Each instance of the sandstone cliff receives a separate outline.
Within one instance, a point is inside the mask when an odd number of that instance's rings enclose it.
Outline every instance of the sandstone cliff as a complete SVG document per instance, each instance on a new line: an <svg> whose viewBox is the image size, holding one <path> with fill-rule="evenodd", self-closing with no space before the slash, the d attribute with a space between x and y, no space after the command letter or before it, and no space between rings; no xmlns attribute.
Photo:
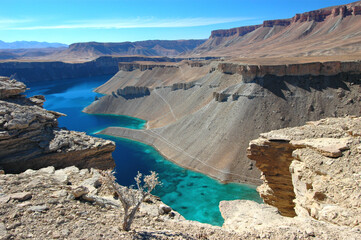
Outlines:
<svg viewBox="0 0 361 240"><path fill-rule="evenodd" d="M167 158L184 167L201 172L225 182L232 181L259 184L259 171L246 156L246 151L249 141L263 132L284 127L301 125L309 121L331 116L342 116L346 114L360 115L360 62L331 62L288 65L257 65L226 61L209 61L208 64L193 67L187 62L177 63L177 68L156 68L144 70L120 71L105 84L95 90L106 95L83 110L90 113L107 113L128 115L147 120L147 128L143 130L132 130L113 127L106 129L102 133L134 139L154 146ZM151 94L139 98L129 99L112 95L113 90L129 86L148 87Z"/></svg>
<svg viewBox="0 0 361 240"><path fill-rule="evenodd" d="M247 156L256 161L256 165L262 172L263 184L257 189L268 206L249 201L221 201L220 208L222 215L225 219L224 228L242 232L247 231L262 232L270 238L291 238L292 234L296 239L312 237L323 239L341 239L345 236L351 239L357 239L361 237L361 186L360 182L361 162L361 117L347 117L343 118L329 118L307 123L305 126L277 130L261 134L261 137L250 142ZM281 216L279 212L283 215L292 216L292 218Z"/></svg>
<svg viewBox="0 0 361 240"><path fill-rule="evenodd" d="M248 157L256 161L256 165L262 172L262 178L265 182L258 189L265 202L278 208L282 214L290 216L296 215L326 221L334 224L350 226L361 226L360 175L361 118L348 117L346 118L331 118L309 123L305 126L272 131L261 135L261 137L251 142L248 151Z"/></svg>
<svg viewBox="0 0 361 240"><path fill-rule="evenodd" d="M84 168L96 167L102 169L113 168L115 165L111 155L115 148L114 143L110 141L88 136L84 133L65 130L57 127L58 123L57 118L65 115L52 111L48 111L42 108L42 104L45 100L43 96L36 96L28 98L20 94L26 91L26 86L22 83L1 76L0 81L0 168L10 173L22 172L29 168L36 169L47 166L53 166L57 168L74 165Z"/></svg>
<svg viewBox="0 0 361 240"><path fill-rule="evenodd" d="M288 19L268 20L259 25L247 26L225 30L218 30L212 31L211 35L207 41L188 54L190 56L194 55L201 56L226 56L250 58L281 57L336 56L334 55L342 56L347 60L359 59L361 54L361 35L359 30L361 26L361 3L358 1L349 4L321 9L300 14Z"/></svg>

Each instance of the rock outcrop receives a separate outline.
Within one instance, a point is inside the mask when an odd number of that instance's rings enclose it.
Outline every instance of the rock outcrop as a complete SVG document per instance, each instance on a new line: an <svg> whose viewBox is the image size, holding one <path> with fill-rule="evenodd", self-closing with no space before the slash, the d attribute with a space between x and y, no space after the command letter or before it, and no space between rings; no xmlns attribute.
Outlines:
<svg viewBox="0 0 361 240"><path fill-rule="evenodd" d="M116 92L116 94L125 98L126 99L130 99L142 97L150 95L150 89L147 87L142 87L128 86L122 89L118 89Z"/></svg>
<svg viewBox="0 0 361 240"><path fill-rule="evenodd" d="M357 75L361 74L361 61L344 62L338 61L334 61L330 62L317 62L297 64L271 65L258 65L244 64L228 62L218 64L218 70L223 73L228 74L240 74L245 82L250 82L255 79L264 77L267 75L271 75L279 77L286 76L333 76L344 73L349 75L353 74Z"/></svg>
<svg viewBox="0 0 361 240"><path fill-rule="evenodd" d="M334 224L353 227L360 227L361 221L361 187L360 183L361 161L361 118L350 117L344 118L330 118L308 123L306 126L277 130L262 134L260 138L250 142L248 152L248 157L256 161L256 165L262 172L262 179L264 183L257 188L265 202L276 207L283 215L288 216L312 217L313 219L320 220Z"/></svg>
<svg viewBox="0 0 361 240"><path fill-rule="evenodd" d="M7 78L0 78L0 91L2 97L0 101L0 168L10 173L15 173L24 171L29 168L36 169L47 166L52 166L59 168L74 165L84 168L96 167L102 169L113 168L115 165L111 155L115 148L114 143L108 140L88 136L84 133L66 130L58 128L57 118L64 115L60 113L46 110L41 107L45 98L38 96L28 98L19 94L24 92L26 88L24 84Z"/></svg>

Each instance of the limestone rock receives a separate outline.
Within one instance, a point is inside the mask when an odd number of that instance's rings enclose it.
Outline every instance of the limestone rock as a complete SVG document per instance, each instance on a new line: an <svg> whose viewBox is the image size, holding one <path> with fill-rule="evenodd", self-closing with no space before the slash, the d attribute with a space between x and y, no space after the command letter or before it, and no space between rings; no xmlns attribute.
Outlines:
<svg viewBox="0 0 361 240"><path fill-rule="evenodd" d="M163 204L159 206L159 214L162 215L170 213L172 210L172 208L166 205Z"/></svg>
<svg viewBox="0 0 361 240"><path fill-rule="evenodd" d="M77 187L72 190L72 194L73 194L75 198L77 198L81 197L86 194L89 193L89 192L88 188L87 188L83 186L79 186Z"/></svg>
<svg viewBox="0 0 361 240"><path fill-rule="evenodd" d="M26 85L21 82L19 82L15 80L10 80L9 78L5 77L0 77L0 99L3 99L18 95L26 91Z"/></svg>
<svg viewBox="0 0 361 240"><path fill-rule="evenodd" d="M24 201L29 200L32 196L33 195L29 192L20 192L18 193L14 193L9 195L10 199L13 199L19 201Z"/></svg>
<svg viewBox="0 0 361 240"><path fill-rule="evenodd" d="M329 118L311 122L304 126L273 131L261 135L261 138L251 141L248 150L248 157L256 161L256 165L262 172L263 184L257 188L265 202L278 208L284 216L293 216L309 217L343 226L360 227L361 217L361 187L359 183L361 170L359 145L361 138L358 134L352 134L359 131L361 127L361 117L346 117L344 118ZM273 136L284 136L275 140Z"/></svg>
<svg viewBox="0 0 361 240"><path fill-rule="evenodd" d="M33 206L28 209L29 212L44 212L48 210L49 208L45 205L36 205L38 206Z"/></svg>

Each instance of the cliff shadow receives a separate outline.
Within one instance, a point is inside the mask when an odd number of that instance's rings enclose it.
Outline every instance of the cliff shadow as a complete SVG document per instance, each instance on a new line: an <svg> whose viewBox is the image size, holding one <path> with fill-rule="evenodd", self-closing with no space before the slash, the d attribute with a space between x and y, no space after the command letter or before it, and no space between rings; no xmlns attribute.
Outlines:
<svg viewBox="0 0 361 240"><path fill-rule="evenodd" d="M251 82L257 84L263 88L266 89L276 96L285 100L286 100L285 92L287 91L291 92L289 85L299 88L309 92L313 90L318 91L322 91L329 88L336 89L342 89L346 91L351 91L346 83L347 82L360 85L361 79L361 74L353 74L341 73L336 75L330 76L314 76L310 75L296 76L284 76L266 75L263 77L257 77Z"/></svg>

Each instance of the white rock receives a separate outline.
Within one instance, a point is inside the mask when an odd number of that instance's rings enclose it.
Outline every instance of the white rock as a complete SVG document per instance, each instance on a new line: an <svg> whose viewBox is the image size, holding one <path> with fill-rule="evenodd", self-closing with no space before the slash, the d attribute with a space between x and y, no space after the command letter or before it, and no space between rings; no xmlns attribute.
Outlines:
<svg viewBox="0 0 361 240"><path fill-rule="evenodd" d="M39 173L53 174L55 172L55 168L53 166L49 166L49 167L39 169L38 172Z"/></svg>

